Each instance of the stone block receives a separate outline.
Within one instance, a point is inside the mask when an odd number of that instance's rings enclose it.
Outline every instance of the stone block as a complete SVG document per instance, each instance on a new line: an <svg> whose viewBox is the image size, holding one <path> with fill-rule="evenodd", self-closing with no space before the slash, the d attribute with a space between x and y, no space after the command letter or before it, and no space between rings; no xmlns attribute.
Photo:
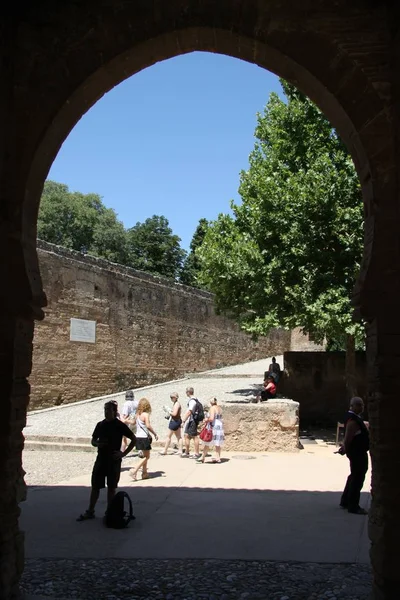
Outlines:
<svg viewBox="0 0 400 600"><path fill-rule="evenodd" d="M288 399L277 399L255 404L235 403L223 405L223 413L225 436L224 450L230 451L253 452L264 452L268 451L281 452L297 452L299 448L299 403Z"/></svg>

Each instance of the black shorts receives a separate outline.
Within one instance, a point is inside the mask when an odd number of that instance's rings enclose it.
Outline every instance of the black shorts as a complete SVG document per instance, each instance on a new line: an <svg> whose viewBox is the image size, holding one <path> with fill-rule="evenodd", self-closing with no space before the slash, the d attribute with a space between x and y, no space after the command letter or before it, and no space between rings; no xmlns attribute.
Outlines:
<svg viewBox="0 0 400 600"><path fill-rule="evenodd" d="M151 450L151 442L149 438L148 437L144 438L136 437L136 449L138 450L147 451Z"/></svg>
<svg viewBox="0 0 400 600"><path fill-rule="evenodd" d="M111 457L106 459L97 457L93 468L91 482L92 487L98 489L105 488L105 483L107 479L107 487L112 488L117 488L120 477L121 467L121 460L115 460Z"/></svg>
<svg viewBox="0 0 400 600"><path fill-rule="evenodd" d="M189 420L185 427L184 433L188 435L190 437L194 437L198 436L198 424L193 420Z"/></svg>

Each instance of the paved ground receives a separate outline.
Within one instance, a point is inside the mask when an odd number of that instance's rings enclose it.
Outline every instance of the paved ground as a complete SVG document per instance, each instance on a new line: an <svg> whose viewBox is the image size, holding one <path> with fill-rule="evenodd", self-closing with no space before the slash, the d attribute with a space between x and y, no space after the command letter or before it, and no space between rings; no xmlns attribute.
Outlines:
<svg viewBox="0 0 400 600"><path fill-rule="evenodd" d="M167 432L167 422L164 417L163 405L171 405L169 396L172 391L178 391L183 406L187 406L185 391L187 386L192 385L195 390L195 395L206 404L214 395L221 402L232 402L245 401L256 392L263 380L263 373L268 367L271 359L267 358L263 360L207 372L211 375L207 378L206 373L202 373L200 378L187 379L135 390L137 399L144 396L150 399L152 407L152 424L162 440ZM93 401L63 406L48 410L37 411L33 414L28 414L27 424L24 433L28 438L32 436L44 436L90 437L97 422L103 418L104 397ZM119 407L124 400L124 393L118 396ZM259 373L259 377L245 377L246 373L252 375ZM282 366L282 358L278 357ZM230 377L237 373L238 377ZM220 373L220 378L216 377Z"/></svg>
<svg viewBox="0 0 400 600"><path fill-rule="evenodd" d="M154 451L150 462L151 480L132 483L127 472L137 459L129 456L124 462L120 486L132 496L136 518L125 531L105 529L100 519L78 524L75 517L87 506L93 454L81 452L24 451L24 465L29 491L27 502L22 504L21 526L26 533L26 564L22 584L24 592L50 597L90 600L140 598L172 600L243 600L247 599L300 600L367 600L370 594L371 578L368 556L367 519L339 510L338 503L348 470L347 459L333 454L333 446L305 440L303 450L294 454L261 454L229 453L221 465L198 465L192 460L172 455L161 457ZM89 436L96 421L102 418L103 399L92 402L43 412L29 417L26 431L44 435ZM268 361L220 370L220 376L192 380L198 395L204 400L213 395L225 400L245 399L253 380L244 376L259 371L261 380ZM173 388L184 396L186 381L149 388L145 393L153 403L155 428L166 427L161 408ZM367 479L361 505L369 505L369 483ZM97 515L101 517L105 508L104 492L98 505Z"/></svg>
<svg viewBox="0 0 400 600"><path fill-rule="evenodd" d="M160 457L154 453L151 462L152 480L131 482L127 470L137 459L125 458L121 484L133 498L137 518L126 530L118 531L105 529L100 518L84 523L76 523L75 518L87 505L90 470L72 479L49 486L41 485L38 476L26 502L22 506L22 527L25 531L27 564L24 579L24 588L31 593L61 597L94 598L164 598L168 600L190 598L227 599L236 598L286 598L292 600L324 598L350 598L361 600L368 598L370 580L366 518L348 514L338 508L340 492L347 473L347 459L332 454L332 448L311 442L298 454L247 455L230 453L222 465L198 465L192 460L172 455ZM26 453L25 469L35 460L47 461L50 472L55 462L51 452ZM79 453L64 453L72 464L75 460L81 469ZM362 502L367 507L369 500L367 481ZM98 505L99 518L104 513L104 495Z"/></svg>

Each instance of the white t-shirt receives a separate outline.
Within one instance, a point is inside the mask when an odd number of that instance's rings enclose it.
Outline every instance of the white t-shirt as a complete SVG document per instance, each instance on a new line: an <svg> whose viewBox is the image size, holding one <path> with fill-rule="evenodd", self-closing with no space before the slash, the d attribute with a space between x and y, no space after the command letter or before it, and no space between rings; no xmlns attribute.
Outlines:
<svg viewBox="0 0 400 600"><path fill-rule="evenodd" d="M130 418L134 417L136 413L138 406L138 401L136 400L127 400L124 404L121 413L122 416Z"/></svg>
<svg viewBox="0 0 400 600"><path fill-rule="evenodd" d="M191 416L188 418L192 419L193 418L193 414L196 407L196 400L194 397L190 397L187 404L188 408L191 412Z"/></svg>

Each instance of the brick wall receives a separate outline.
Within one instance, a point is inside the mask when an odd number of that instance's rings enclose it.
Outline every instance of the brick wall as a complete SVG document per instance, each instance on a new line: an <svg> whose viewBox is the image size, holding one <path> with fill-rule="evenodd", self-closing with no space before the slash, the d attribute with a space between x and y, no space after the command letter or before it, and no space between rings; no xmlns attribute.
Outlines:
<svg viewBox="0 0 400 600"><path fill-rule="evenodd" d="M344 413L348 408L348 402L345 379L345 352L284 352L285 373L279 384L279 393L300 403L299 412L301 427L309 424L336 425L337 421L342 421ZM366 376L367 372L365 352L357 352L356 357L357 385L358 394L365 398L367 385Z"/></svg>
<svg viewBox="0 0 400 600"><path fill-rule="evenodd" d="M117 265L39 241L39 258L42 278L48 301L45 320L35 325L33 364L31 378L31 409L80 400L125 389L181 377L186 373L263 358L290 349L290 331L275 330L267 337L256 342L239 330L234 322L215 313L211 294ZM96 321L96 344L69 342L71 317Z"/></svg>

